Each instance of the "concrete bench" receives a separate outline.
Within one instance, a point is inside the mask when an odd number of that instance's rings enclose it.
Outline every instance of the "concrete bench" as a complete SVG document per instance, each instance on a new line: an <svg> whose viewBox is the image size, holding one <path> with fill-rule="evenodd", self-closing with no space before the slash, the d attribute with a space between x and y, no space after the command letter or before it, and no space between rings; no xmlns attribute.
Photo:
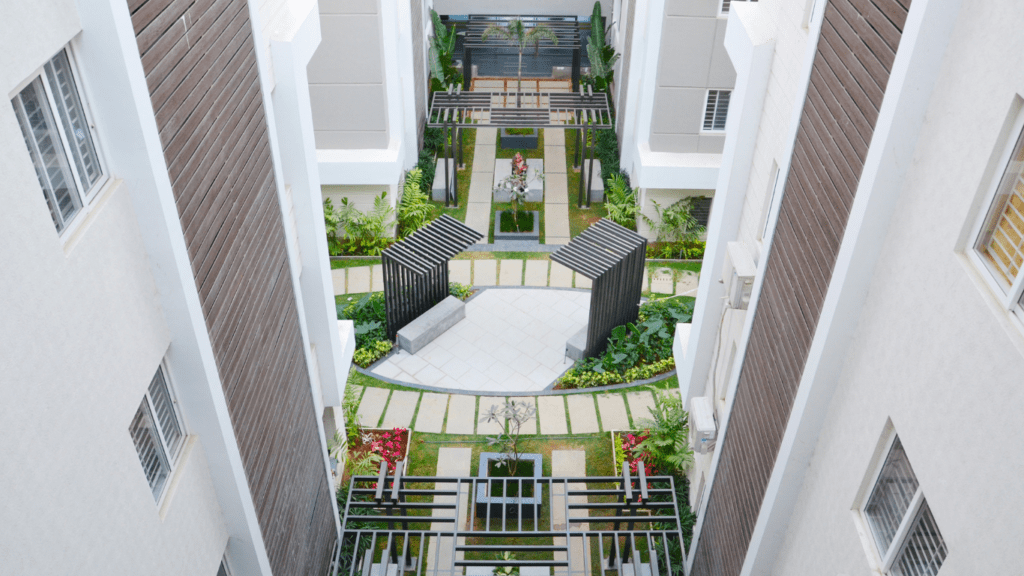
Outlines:
<svg viewBox="0 0 1024 576"><path fill-rule="evenodd" d="M465 303L453 296L449 296L442 301L398 331L397 335L399 347L409 353L414 354L454 325L465 318Z"/></svg>
<svg viewBox="0 0 1024 576"><path fill-rule="evenodd" d="M574 360L583 360L587 342L587 324L566 341L566 351L565 353L568 358Z"/></svg>

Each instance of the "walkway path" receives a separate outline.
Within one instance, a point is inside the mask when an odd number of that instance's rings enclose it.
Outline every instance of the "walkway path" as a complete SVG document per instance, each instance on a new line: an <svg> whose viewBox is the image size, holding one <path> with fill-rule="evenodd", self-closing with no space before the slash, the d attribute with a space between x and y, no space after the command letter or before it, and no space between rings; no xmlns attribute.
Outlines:
<svg viewBox="0 0 1024 576"><path fill-rule="evenodd" d="M494 166L496 154L496 143L497 132L495 128L477 128L475 150L468 197L466 219L466 225L487 237L491 219L491 203L493 194Z"/></svg>
<svg viewBox="0 0 1024 576"><path fill-rule="evenodd" d="M585 277L577 274L558 263L548 260L453 260L449 262L450 281L475 286L511 285L518 286L545 286L563 288L591 288L590 281ZM696 296L699 275L694 272L658 268L656 264L647 271L644 289L663 294ZM332 270L335 295L354 294L383 290L383 278L381 265ZM503 279L499 278L499 270L503 267L524 271L521 275L505 273Z"/></svg>
<svg viewBox="0 0 1024 576"><path fill-rule="evenodd" d="M495 397L394 390L376 387L356 388L356 393L361 396L359 411L360 424L367 427L406 427L418 432L457 434L493 434L495 430L480 421L481 416L492 406L502 403L507 397ZM513 397L514 400L536 403L539 412L535 429L525 432L544 435L587 434L633 429L639 426L640 420L650 418L650 411L655 405L655 398L650 390L642 389L633 391L612 391L601 393L582 392L573 394L530 397ZM674 389L669 392L678 397L679 391Z"/></svg>
<svg viewBox="0 0 1024 576"><path fill-rule="evenodd" d="M545 175L545 206L545 244L567 244L570 239L569 214L569 200L567 174L565 158L565 129L545 129L544 157Z"/></svg>

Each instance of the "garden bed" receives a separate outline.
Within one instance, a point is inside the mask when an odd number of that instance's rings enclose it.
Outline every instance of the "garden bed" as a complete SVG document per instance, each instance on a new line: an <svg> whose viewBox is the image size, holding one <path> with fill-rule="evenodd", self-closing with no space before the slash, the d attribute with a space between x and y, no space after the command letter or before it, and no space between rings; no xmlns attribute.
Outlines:
<svg viewBox="0 0 1024 576"><path fill-rule="evenodd" d="M380 461L387 462L389 474L394 474L396 464L400 461L408 461L408 456L411 443L411 430L397 427L393 429L362 428L359 435L353 438L349 438L348 461L345 471L346 478L353 475L378 475Z"/></svg>
<svg viewBox="0 0 1024 576"><path fill-rule="evenodd" d="M494 240L539 240L540 234L540 211L518 210L518 216L520 231L516 231L515 220L513 220L513 212L508 210L497 210L495 214L495 223L493 234Z"/></svg>

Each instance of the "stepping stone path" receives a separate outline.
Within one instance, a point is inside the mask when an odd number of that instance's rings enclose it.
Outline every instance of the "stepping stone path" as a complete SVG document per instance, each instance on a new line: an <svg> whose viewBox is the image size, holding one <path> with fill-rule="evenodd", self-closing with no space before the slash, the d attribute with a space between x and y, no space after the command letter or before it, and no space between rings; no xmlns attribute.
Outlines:
<svg viewBox="0 0 1024 576"><path fill-rule="evenodd" d="M568 184L565 157L565 129L559 129L547 128L545 132L544 162L545 166L545 193L544 197L545 237L545 244L566 244L570 241Z"/></svg>
<svg viewBox="0 0 1024 576"><path fill-rule="evenodd" d="M552 484L551 495L552 530L565 530L567 525L566 510L566 497L569 504L586 504L587 496L566 496L565 490L586 490L586 483L569 483L567 486L563 484ZM579 450L552 450L552 476L565 478L586 477L586 452ZM585 546L583 538L573 537L570 543L570 565L568 569L555 567L554 576L568 576L572 574L590 574L590 559ZM554 546L566 546L565 537L553 537ZM589 529L589 523L573 524L574 529L584 531ZM554 552L554 560L566 560L566 554L562 552Z"/></svg>
<svg viewBox="0 0 1024 576"><path fill-rule="evenodd" d="M491 204L493 194L494 162L496 155L496 146L497 130L493 128L477 128L473 167L471 175L467 206L466 225L481 233L486 237L489 232L492 211Z"/></svg>
<svg viewBox="0 0 1024 576"><path fill-rule="evenodd" d="M521 286L523 274L523 260L501 260L499 285L508 286Z"/></svg>
<svg viewBox="0 0 1024 576"><path fill-rule="evenodd" d="M501 406L507 398L499 396L477 396L469 394L448 394L402 390L389 391L385 388L365 387L358 412L360 423L364 427L409 428L420 433L439 433L443 430L448 434L493 436L502 432L502 424L483 420L492 405ZM522 433L548 435L591 434L616 430L629 430L637 427L642 419L649 419L656 404L655 396L648 390L622 393L617 392L603 393L578 392L570 394L509 397L512 401L532 403L537 409L536 416L524 424ZM669 389L668 393L679 397L679 389Z"/></svg>
<svg viewBox="0 0 1024 576"><path fill-rule="evenodd" d="M456 552L456 558L452 558L452 537L430 537L427 546L426 576L452 576L451 567L456 559L464 559L464 552ZM441 447L438 454L436 475L440 477L470 477L472 452L472 448ZM469 501L470 485L466 484L460 491L457 509L459 516L456 520L461 530L468 527ZM448 509L432 509L431 516L441 518L452 518L455 511ZM452 522L432 522L430 529L434 531L452 530ZM448 504L455 503L455 496L436 496L433 502ZM453 491L458 486L453 483L437 483L434 489ZM457 545L465 545L465 537L459 537Z"/></svg>

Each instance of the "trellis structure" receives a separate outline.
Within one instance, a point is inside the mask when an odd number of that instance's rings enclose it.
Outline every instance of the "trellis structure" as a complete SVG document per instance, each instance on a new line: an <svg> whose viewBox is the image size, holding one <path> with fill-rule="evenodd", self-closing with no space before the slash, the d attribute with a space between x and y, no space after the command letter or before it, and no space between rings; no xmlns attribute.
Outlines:
<svg viewBox="0 0 1024 576"><path fill-rule="evenodd" d="M589 317L584 357L591 357L603 352L614 327L636 321L643 287L643 279L647 241L644 237L607 219L601 219L567 244L551 254L551 259L592 280Z"/></svg>
<svg viewBox="0 0 1024 576"><path fill-rule="evenodd" d="M577 16L568 15L558 16L543 16L485 15L469 15L465 28L463 63L464 86L471 86L472 76L472 54L474 49L514 49L518 56L518 45L511 41L495 36L484 42L482 36L485 30L492 25L504 27L513 20L521 20L528 31L538 25L544 25L554 33L557 39L557 44L542 38L536 51L572 51L572 83L573 91L578 89L580 82L581 54L582 47L581 34L581 24Z"/></svg>
<svg viewBox="0 0 1024 576"><path fill-rule="evenodd" d="M593 170L596 151L597 130L614 128L614 121L607 93L594 93L592 87L580 88L578 92L522 92L522 107L515 104L516 92L462 92L461 87L449 86L448 90L433 92L427 123L428 128L442 128L442 150L445 173L446 207L457 201L457 173L449 176L448 159L457 157L458 163L462 163L462 129L468 128L562 128L575 131L577 144L574 169L580 167L589 158L588 178L579 178L579 206L589 206L594 174Z"/></svg>
<svg viewBox="0 0 1024 576"><path fill-rule="evenodd" d="M596 545L602 559L599 573L614 572L619 576L646 574L653 576L684 576L685 546L674 482L672 476L646 476L643 463L637 464L638 478L630 475L630 466L624 466L622 476L600 477L503 478L457 477L404 477L402 461L396 465L395 475L388 475L384 461L377 476L352 476L342 516L342 535L335 564L336 573L351 576L372 576L413 573L417 576L461 576L467 567L555 567L555 573L567 576L591 576L591 548ZM504 495L517 486L521 495L525 484L532 484L547 502L548 518L540 518L540 506L525 518L513 503L498 517L488 513L479 520L464 525L460 518L478 518L473 512L475 495L502 485ZM496 558L502 552L530 554L534 559ZM434 547L433 563L422 562L429 545ZM561 510L565 523L555 523L555 509Z"/></svg>
<svg viewBox="0 0 1024 576"><path fill-rule="evenodd" d="M448 296L449 292L448 261L457 254L482 239L483 235L448 215L443 215L407 238L390 246L382 252L383 279L388 338L393 340L400 329Z"/></svg>

